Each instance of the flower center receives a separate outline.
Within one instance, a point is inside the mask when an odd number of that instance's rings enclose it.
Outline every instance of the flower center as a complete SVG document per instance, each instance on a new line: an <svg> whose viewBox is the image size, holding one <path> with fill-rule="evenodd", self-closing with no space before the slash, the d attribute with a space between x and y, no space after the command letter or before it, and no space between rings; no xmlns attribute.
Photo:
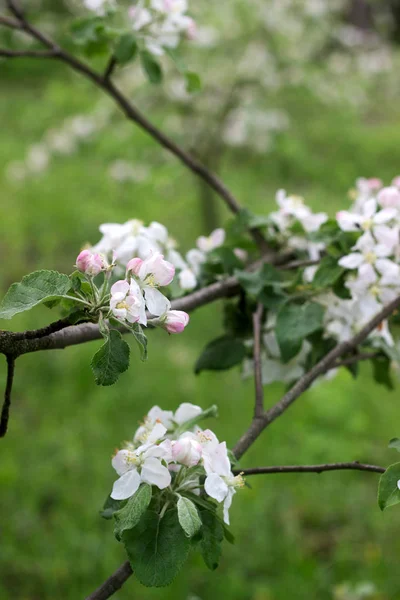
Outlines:
<svg viewBox="0 0 400 600"><path fill-rule="evenodd" d="M369 218L364 220L361 226L364 231L369 230L372 228L373 224L373 220Z"/></svg>
<svg viewBox="0 0 400 600"><path fill-rule="evenodd" d="M126 309L126 310L128 309L128 305L127 305L126 301L123 301L119 302L116 306L117 309Z"/></svg>
<svg viewBox="0 0 400 600"><path fill-rule="evenodd" d="M376 297L379 296L381 291L378 285L373 285L370 289L370 293L374 296Z"/></svg>
<svg viewBox="0 0 400 600"><path fill-rule="evenodd" d="M375 253L371 252L367 252L365 255L365 261L370 264L374 264L375 263L377 258Z"/></svg>
<svg viewBox="0 0 400 600"><path fill-rule="evenodd" d="M225 478L228 485L236 489L239 488L243 488L245 485L245 481L243 475L243 473L241 473L236 476L232 478Z"/></svg>

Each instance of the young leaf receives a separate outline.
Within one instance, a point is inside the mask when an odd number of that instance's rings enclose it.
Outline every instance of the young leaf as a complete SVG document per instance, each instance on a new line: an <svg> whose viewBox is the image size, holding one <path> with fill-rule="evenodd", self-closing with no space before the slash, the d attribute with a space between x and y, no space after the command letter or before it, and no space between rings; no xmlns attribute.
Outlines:
<svg viewBox="0 0 400 600"><path fill-rule="evenodd" d="M302 305L292 303L288 303L281 308L278 313L275 332L280 349L283 362L286 363L296 356L300 350L304 339L309 335L321 329L323 324L324 309L322 305L313 302L309 302Z"/></svg>
<svg viewBox="0 0 400 600"><path fill-rule="evenodd" d="M254 272L240 271L235 271L235 275L246 292L257 297L265 286L270 286L279 285L281 282L281 274L272 265L264 264L261 268Z"/></svg>
<svg viewBox="0 0 400 600"><path fill-rule="evenodd" d="M388 446L388 447L392 449L396 449L399 453L400 451L400 439L398 438L392 438L389 443Z"/></svg>
<svg viewBox="0 0 400 600"><path fill-rule="evenodd" d="M216 515L211 512L203 509L200 513L202 524L202 538L200 544L200 548L203 559L207 567L211 570L215 570L218 566L222 550L221 549L221 544L224 538L224 528L216 516Z"/></svg>
<svg viewBox="0 0 400 600"><path fill-rule="evenodd" d="M202 525L198 512L195 506L192 501L185 497L181 496L178 501L177 505L178 515L179 522L187 537L191 538L198 532Z"/></svg>
<svg viewBox="0 0 400 600"><path fill-rule="evenodd" d="M134 323L131 327L132 332L139 348L141 360L143 361L147 360L148 355L147 352L147 338L143 331L143 330L139 323Z"/></svg>
<svg viewBox="0 0 400 600"><path fill-rule="evenodd" d="M136 56L138 48L136 38L133 33L127 33L122 35L118 42L116 47L114 53L115 58L119 64L125 64L134 59Z"/></svg>
<svg viewBox="0 0 400 600"><path fill-rule="evenodd" d="M208 500L205 500L204 497L198 495L186 490L182 491L182 495L190 499L193 503L202 508L215 513L216 511L217 505L212 502Z"/></svg>
<svg viewBox="0 0 400 600"><path fill-rule="evenodd" d="M200 91L201 89L201 80L198 74L194 72L189 71L185 72L186 89L188 93L196 93Z"/></svg>
<svg viewBox="0 0 400 600"><path fill-rule="evenodd" d="M382 511L391 506L400 503L400 490L398 487L398 482L400 479L400 463L396 463L388 467L389 468L382 475L380 479L378 493L378 502L379 506Z"/></svg>
<svg viewBox="0 0 400 600"><path fill-rule="evenodd" d="M204 370L226 370L242 362L245 355L245 347L242 341L236 338L227 335L218 338L214 340L207 345L198 359L195 366L195 373L198 374Z"/></svg>
<svg viewBox="0 0 400 600"><path fill-rule="evenodd" d="M100 512L100 516L107 520L112 520L113 514L122 509L125 505L127 501L125 500L116 500L108 496L103 506L103 508Z"/></svg>
<svg viewBox="0 0 400 600"><path fill-rule="evenodd" d="M53 271L40 270L32 273L23 277L21 282L12 284L5 296L0 306L0 318L6 319L10 319L16 314L30 309L37 305L54 300L63 296L69 291L71 284L69 276Z"/></svg>
<svg viewBox="0 0 400 600"><path fill-rule="evenodd" d="M123 533L126 530L133 529L139 522L143 514L149 506L152 495L152 489L150 485L143 483L133 496L128 501L124 507L113 515L116 520L114 531L114 534L118 541L120 541Z"/></svg>
<svg viewBox="0 0 400 600"><path fill-rule="evenodd" d="M372 360L374 378L377 383L384 385L387 389L392 390L394 389L394 385L391 376L391 361L388 357L384 356L378 356Z"/></svg>
<svg viewBox="0 0 400 600"><path fill-rule="evenodd" d="M92 369L94 373L95 379L97 385L108 386L114 384L118 379L120 374L127 370L129 365L129 358L130 350L129 346L122 338L120 332L115 330L111 330L108 338L105 342L93 357L91 364Z"/></svg>
<svg viewBox="0 0 400 600"><path fill-rule="evenodd" d="M148 78L151 83L156 84L162 83L163 75L162 70L160 64L156 61L151 53L147 51L142 51L140 54L141 63L144 71Z"/></svg>
<svg viewBox="0 0 400 600"><path fill-rule="evenodd" d="M176 510L167 511L161 520L156 512L148 510L139 523L134 529L126 530L123 534L122 539L126 549L131 566L138 580L144 585L150 587L163 587L169 585L179 572L187 558L190 547L190 540L185 534L179 522Z"/></svg>
<svg viewBox="0 0 400 600"><path fill-rule="evenodd" d="M313 287L320 288L325 288L333 286L339 279L342 275L344 273L345 269L338 264L337 259L330 256L327 256L322 259L318 268L314 276L312 283Z"/></svg>

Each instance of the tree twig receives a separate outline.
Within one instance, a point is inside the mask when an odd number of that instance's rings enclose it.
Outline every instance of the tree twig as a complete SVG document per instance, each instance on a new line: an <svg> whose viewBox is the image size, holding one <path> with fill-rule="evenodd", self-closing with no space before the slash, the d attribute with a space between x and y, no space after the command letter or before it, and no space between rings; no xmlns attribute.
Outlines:
<svg viewBox="0 0 400 600"><path fill-rule="evenodd" d="M348 357L336 362L333 366L333 368L338 368L343 366L345 367L350 366L358 362L372 359L382 355L382 351L378 351L374 352L362 352L355 354L352 356Z"/></svg>
<svg viewBox="0 0 400 600"><path fill-rule="evenodd" d="M261 324L263 313L263 305L259 303L256 310L253 314L253 324L254 346L254 370L255 392L255 398L254 419L261 418L264 410L264 396L262 380L261 346Z"/></svg>
<svg viewBox="0 0 400 600"><path fill-rule="evenodd" d="M12 355L6 355L7 365L7 378L3 404L0 420L0 438L5 436L7 431L9 418L9 413L11 402L11 395L13 383L15 367L15 357Z"/></svg>
<svg viewBox="0 0 400 600"><path fill-rule="evenodd" d="M359 333L349 340L339 344L320 360L313 368L300 378L294 386L272 407L268 410L264 412L262 416L253 420L248 429L239 440L233 449L233 453L239 459L244 453L254 442L266 427L268 426L286 411L310 386L318 377L322 375L335 366L337 360L345 354L351 352L357 348L380 323L390 316L400 305L400 295L385 307L361 329Z"/></svg>
<svg viewBox="0 0 400 600"><path fill-rule="evenodd" d="M131 576L133 572L129 562L127 561L119 567L98 589L88 596L87 596L85 600L106 600L122 587L126 580Z"/></svg>
<svg viewBox="0 0 400 600"><path fill-rule="evenodd" d="M247 469L233 470L234 475L241 474L245 476L263 474L300 473L320 473L328 471L343 470L356 470L383 473L387 470L384 467L362 463L357 461L347 462L331 463L312 465L290 465L278 466L256 467Z"/></svg>
<svg viewBox="0 0 400 600"><path fill-rule="evenodd" d="M3 15L0 15L0 26L4 26L13 29L20 29L20 25L19 21L13 19Z"/></svg>
<svg viewBox="0 0 400 600"><path fill-rule="evenodd" d="M224 201L230 210L235 214L239 213L242 208L237 199L217 176L201 162L187 152L149 121L122 93L114 84L111 79L96 72L89 66L62 48L51 39L26 20L22 11L14 0L7 0L7 5L10 11L18 18L19 28L29 34L53 52L53 57L62 61L78 72L86 76L113 99L128 119L134 122L145 131L162 146L176 156L187 168L206 182ZM250 233L262 252L267 255L271 252L263 235L259 229L250 229Z"/></svg>
<svg viewBox="0 0 400 600"><path fill-rule="evenodd" d="M106 82L109 78L110 79L117 64L117 62L116 58L112 55L109 60L106 67L103 77Z"/></svg>
<svg viewBox="0 0 400 600"><path fill-rule="evenodd" d="M44 59L53 58L57 57L57 53L54 51L48 50L50 51L40 50L11 50L0 48L0 57L9 58L25 58L23 57L32 58L37 58Z"/></svg>

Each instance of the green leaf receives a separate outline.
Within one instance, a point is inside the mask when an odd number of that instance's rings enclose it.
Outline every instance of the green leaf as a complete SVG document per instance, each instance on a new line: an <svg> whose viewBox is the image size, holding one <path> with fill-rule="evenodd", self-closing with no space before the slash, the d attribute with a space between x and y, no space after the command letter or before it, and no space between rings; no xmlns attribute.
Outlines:
<svg viewBox="0 0 400 600"><path fill-rule="evenodd" d="M147 347L147 338L143 331L143 330L139 323L134 323L131 327L132 332L139 349L140 353L141 360L143 361L147 360L148 356Z"/></svg>
<svg viewBox="0 0 400 600"><path fill-rule="evenodd" d="M400 439L398 438L392 438L389 443L388 446L389 448L396 449L399 453L400 451Z"/></svg>
<svg viewBox="0 0 400 600"><path fill-rule="evenodd" d="M0 306L0 318L6 319L10 319L16 314L24 311L29 310L35 306L45 302L49 302L61 297L67 293L70 288L71 284L69 277L56 271L52 271L40 270L25 276L19 283L12 284L2 302Z"/></svg>
<svg viewBox="0 0 400 600"><path fill-rule="evenodd" d="M210 252L207 257L207 262L214 263L221 263L224 272L231 274L233 273L235 269L240 269L243 264L236 256L231 248L224 247L220 247Z"/></svg>
<svg viewBox="0 0 400 600"><path fill-rule="evenodd" d="M117 44L114 53L115 58L117 62L123 65L134 59L136 56L138 49L136 38L133 33L127 33L122 35Z"/></svg>
<svg viewBox="0 0 400 600"><path fill-rule="evenodd" d="M200 544L200 550L204 561L207 567L211 570L215 570L218 566L222 550L221 548L221 544L224 538L224 529L216 515L211 512L203 509L200 513L202 524L202 538Z"/></svg>
<svg viewBox="0 0 400 600"><path fill-rule="evenodd" d="M120 374L126 371L129 365L129 357L130 351L129 346L122 338L121 333L115 330L111 330L108 338L92 359L91 366L94 373L95 379L97 385L108 386L114 384L118 379Z"/></svg>
<svg viewBox="0 0 400 600"><path fill-rule="evenodd" d="M101 517L107 520L111 520L114 514L115 513L123 508L127 501L125 500L116 500L108 496L103 506L103 508L100 512Z"/></svg>
<svg viewBox="0 0 400 600"><path fill-rule="evenodd" d="M266 286L273 286L282 284L281 275L272 265L264 264L261 268L254 272L242 271L238 270L234 273L242 287L244 288L246 292L257 297Z"/></svg>
<svg viewBox="0 0 400 600"><path fill-rule="evenodd" d="M114 517L116 521L114 530L114 534L118 541L120 541L124 531L134 528L139 522L143 514L149 506L152 496L152 489L150 485L143 483L122 509L114 513Z"/></svg>
<svg viewBox="0 0 400 600"><path fill-rule="evenodd" d="M378 493L378 505L382 511L391 506L400 503L400 491L398 487L398 482L400 479L400 463L396 463L388 467L389 468L382 475L380 479Z"/></svg>
<svg viewBox="0 0 400 600"><path fill-rule="evenodd" d="M332 287L339 279L346 270L338 264L337 259L330 256L327 256L322 259L313 279L312 283L313 287L320 288Z"/></svg>
<svg viewBox="0 0 400 600"><path fill-rule="evenodd" d="M156 512L148 510L135 528L128 530L123 533L122 539L126 549L131 566L138 580L144 585L150 587L164 587L171 583L182 567L188 556L191 542L182 529L178 519L178 515L176 510L167 511L161 520Z"/></svg>
<svg viewBox="0 0 400 600"><path fill-rule="evenodd" d="M322 328L323 324L324 309L322 305L313 302L309 302L302 305L292 303L288 303L281 308L278 313L275 331L283 362L286 363L298 354L306 337Z"/></svg>
<svg viewBox="0 0 400 600"><path fill-rule="evenodd" d="M188 498L195 504L202 508L215 513L217 507L215 503L208 500L205 500L203 496L199 496L189 491L185 490L186 491L182 491L182 495Z"/></svg>
<svg viewBox="0 0 400 600"><path fill-rule="evenodd" d="M196 93L200 91L202 86L200 77L197 73L189 71L186 71L184 75L185 77L186 85L186 89L188 93Z"/></svg>
<svg viewBox="0 0 400 600"><path fill-rule="evenodd" d="M77 45L81 46L85 53L90 56L101 54L109 52L109 44L116 34L109 28L108 28L102 18L98 16L90 17L79 19L73 22L71 26L72 39Z"/></svg>
<svg viewBox="0 0 400 600"><path fill-rule="evenodd" d="M384 385L387 389L392 390L394 389L394 386L391 375L391 361L388 357L384 356L378 356L372 360L374 380L378 383Z"/></svg>
<svg viewBox="0 0 400 600"><path fill-rule="evenodd" d="M236 365L241 363L245 356L245 347L242 341L236 338L227 335L218 338L210 342L204 349L197 361L195 367L195 373L198 374L204 370L224 370L229 369Z"/></svg>
<svg viewBox="0 0 400 600"><path fill-rule="evenodd" d="M181 496L178 501L177 505L178 515L179 522L187 537L191 538L198 532L202 525L202 523L197 510L195 506L192 501L185 497Z"/></svg>
<svg viewBox="0 0 400 600"><path fill-rule="evenodd" d="M162 82L163 76L162 70L160 64L156 61L151 53L147 51L142 51L140 54L141 63L144 71L149 81L154 84L158 84Z"/></svg>

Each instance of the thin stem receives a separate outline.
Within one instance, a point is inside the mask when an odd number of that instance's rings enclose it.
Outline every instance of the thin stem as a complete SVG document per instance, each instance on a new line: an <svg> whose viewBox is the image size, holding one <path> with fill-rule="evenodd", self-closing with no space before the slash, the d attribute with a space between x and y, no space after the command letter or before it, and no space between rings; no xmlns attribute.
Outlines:
<svg viewBox="0 0 400 600"><path fill-rule="evenodd" d="M117 64L117 61L114 56L111 56L107 64L103 77L105 81L109 80L110 79Z"/></svg>
<svg viewBox="0 0 400 600"><path fill-rule="evenodd" d="M53 58L57 57L57 53L53 51L37 50L12 50L0 48L0 57L9 58L13 59L14 58L37 58L44 59Z"/></svg>
<svg viewBox="0 0 400 600"><path fill-rule="evenodd" d="M232 471L235 475L240 474L247 476L262 474L300 473L321 473L326 471L345 470L356 470L383 473L387 470L384 467L362 463L355 461L351 462L345 462L310 465L291 465L277 466L257 467L246 469L236 470Z"/></svg>
<svg viewBox="0 0 400 600"><path fill-rule="evenodd" d="M369 334L400 307L400 296L399 296L385 307L361 329L359 333L349 340L339 344L320 360L313 368L300 378L294 386L272 407L259 418L253 420L248 429L239 440L233 449L233 452L236 458L240 458L259 436L263 430L284 413L311 385L317 378L336 366L337 360L342 356L353 351L367 338Z"/></svg>
<svg viewBox="0 0 400 600"><path fill-rule="evenodd" d="M130 563L126 561L95 591L91 595L87 596L85 600L106 600L118 591L123 585L126 581L133 573Z"/></svg>
<svg viewBox="0 0 400 600"><path fill-rule="evenodd" d="M264 409L264 394L262 380L261 346L261 324L263 313L263 305L259 303L256 310L253 315L254 350L254 369L255 391L255 401L254 418L258 418L262 416Z"/></svg>
<svg viewBox="0 0 400 600"><path fill-rule="evenodd" d="M7 379L3 405L0 420L0 438L5 436L7 431L9 418L9 413L11 402L11 395L13 383L15 368L15 357L11 355L6 355L7 365Z"/></svg>
<svg viewBox="0 0 400 600"><path fill-rule="evenodd" d="M92 308L92 305L88 302L79 298L72 296L67 295L63 295L60 297L67 299L72 300L79 303L83 304L88 307Z"/></svg>

